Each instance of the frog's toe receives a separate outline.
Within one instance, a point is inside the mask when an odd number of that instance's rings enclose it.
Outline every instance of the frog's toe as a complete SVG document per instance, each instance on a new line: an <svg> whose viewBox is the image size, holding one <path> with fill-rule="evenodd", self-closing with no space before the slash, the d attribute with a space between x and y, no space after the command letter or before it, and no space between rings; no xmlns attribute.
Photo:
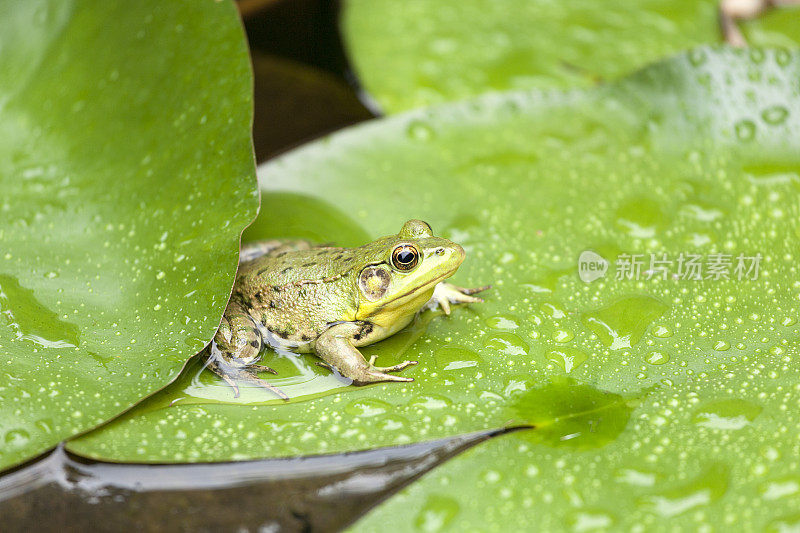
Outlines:
<svg viewBox="0 0 800 533"><path fill-rule="evenodd" d="M451 285L452 288L464 295L470 295L482 292L491 289L492 285L488 285L472 288L465 288L453 285Z"/></svg>
<svg viewBox="0 0 800 533"><path fill-rule="evenodd" d="M254 365L244 368L238 368L217 360L210 359L208 363L208 368L223 379L233 390L235 399L240 396L240 390L238 384L239 382L249 383L269 390L284 400L290 399L286 394L276 387L265 381L257 377L256 373L262 365ZM264 367L265 368L274 373L274 370Z"/></svg>
<svg viewBox="0 0 800 533"><path fill-rule="evenodd" d="M392 372L397 372L409 367L410 366L416 365L419 363L416 361L408 361L408 360L399 364L391 366L385 367L377 367L373 366L372 369L381 372L385 373Z"/></svg>
<svg viewBox="0 0 800 533"><path fill-rule="evenodd" d="M457 286L446 282L441 282L435 288L434 293L430 301L428 302L427 307L433 308L440 307L446 315L450 315L450 304L475 303L483 302L483 299L471 295L490 289L490 285L473 288L466 288Z"/></svg>
<svg viewBox="0 0 800 533"><path fill-rule="evenodd" d="M253 373L247 372L250 377L246 381L253 384L257 385L268 390L272 392L284 400L290 400L289 396L279 389L266 381L255 376Z"/></svg>
<svg viewBox="0 0 800 533"><path fill-rule="evenodd" d="M359 375L353 378L353 385L363 385L384 382L413 382L414 378L404 377L386 373L377 367L365 371ZM391 369L395 367L387 367ZM396 370L388 370L392 372Z"/></svg>
<svg viewBox="0 0 800 533"><path fill-rule="evenodd" d="M465 303L476 303L483 302L483 299L472 295L487 289L489 287L467 288L463 288L455 286L449 286L442 296L444 300L454 304Z"/></svg>
<svg viewBox="0 0 800 533"><path fill-rule="evenodd" d="M265 372L273 374L278 374L278 372L270 367L264 365L254 364L247 367L251 370L255 372Z"/></svg>
<svg viewBox="0 0 800 533"><path fill-rule="evenodd" d="M238 385L229 375L225 374L220 374L220 376L233 390L234 394L234 398L240 398L240 391Z"/></svg>

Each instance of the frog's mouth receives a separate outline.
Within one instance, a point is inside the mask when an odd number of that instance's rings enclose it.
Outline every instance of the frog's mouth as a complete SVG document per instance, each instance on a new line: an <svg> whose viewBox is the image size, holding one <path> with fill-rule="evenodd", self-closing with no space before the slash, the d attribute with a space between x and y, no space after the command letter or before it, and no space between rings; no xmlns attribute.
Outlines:
<svg viewBox="0 0 800 533"><path fill-rule="evenodd" d="M443 274L422 285L396 296L385 302L375 309L375 313L384 309L392 303L402 299L412 294L425 291L434 287L439 282L453 275L455 270Z"/></svg>

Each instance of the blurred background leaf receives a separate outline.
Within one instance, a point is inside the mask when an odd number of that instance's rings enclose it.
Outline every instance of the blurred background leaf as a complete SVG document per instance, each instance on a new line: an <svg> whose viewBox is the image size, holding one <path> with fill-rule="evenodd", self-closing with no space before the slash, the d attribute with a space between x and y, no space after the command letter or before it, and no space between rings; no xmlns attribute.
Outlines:
<svg viewBox="0 0 800 533"><path fill-rule="evenodd" d="M345 44L357 76L363 86L384 112L391 113L452 100L459 100L491 91L514 89L584 86L618 78L651 62L701 44L722 43L716 0L574 0L563 2L548 0L410 0L399 2L392 0L347 0L343 3L342 26ZM799 8L786 8L773 11L761 19L743 23L750 45L797 46L800 42Z"/></svg>

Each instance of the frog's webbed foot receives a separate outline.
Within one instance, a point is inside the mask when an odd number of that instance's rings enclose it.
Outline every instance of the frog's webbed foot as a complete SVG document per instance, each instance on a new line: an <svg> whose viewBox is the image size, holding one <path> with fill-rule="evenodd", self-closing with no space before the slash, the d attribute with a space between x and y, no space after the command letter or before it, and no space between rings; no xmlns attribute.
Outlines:
<svg viewBox="0 0 800 533"><path fill-rule="evenodd" d="M289 397L279 389L261 378L257 377L256 372L265 371L273 373L278 373L271 368L260 365L253 365L249 367L241 368L229 365L211 356L208 362L208 368L222 378L234 391L234 397L238 398L240 394L238 383L241 382L252 384L269 390L284 400L289 400Z"/></svg>
<svg viewBox="0 0 800 533"><path fill-rule="evenodd" d="M464 288L445 282L441 282L436 285L432 298L423 307L423 309L427 308L434 309L440 306L445 315L450 315L450 304L473 303L483 302L483 299L471 295L487 290L492 287L490 285L474 288Z"/></svg>
<svg viewBox="0 0 800 533"><path fill-rule="evenodd" d="M387 372L396 372L418 363L414 361L408 361L389 367L373 367L374 357L368 363L353 343L354 338L361 333L364 323L347 322L332 326L317 339L315 346L315 353L324 360L318 364L331 370L335 369L344 377L351 379L355 385L362 385L383 382L410 382L414 379L390 374Z"/></svg>
<svg viewBox="0 0 800 533"><path fill-rule="evenodd" d="M289 399L283 392L267 382L257 377L256 372L265 372L276 373L273 369L255 363L259 359L263 341L256 324L240 303L230 302L225 311L222 322L208 351L208 368L224 379L233 388L235 397L239 397L239 388L236 382L243 382L250 383L269 390L284 399Z"/></svg>

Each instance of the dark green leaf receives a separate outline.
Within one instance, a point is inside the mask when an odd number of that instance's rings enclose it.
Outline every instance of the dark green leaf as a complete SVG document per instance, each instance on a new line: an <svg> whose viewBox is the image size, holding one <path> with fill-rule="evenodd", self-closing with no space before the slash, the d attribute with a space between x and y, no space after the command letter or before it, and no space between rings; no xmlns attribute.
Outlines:
<svg viewBox="0 0 800 533"><path fill-rule="evenodd" d="M0 469L9 467L113 417L174 379L188 358L202 348L215 331L228 296L236 266L239 234L257 211L250 138L251 82L246 46L234 6L229 2L104 2L60 1L3 2L0 14L0 243Z"/></svg>

